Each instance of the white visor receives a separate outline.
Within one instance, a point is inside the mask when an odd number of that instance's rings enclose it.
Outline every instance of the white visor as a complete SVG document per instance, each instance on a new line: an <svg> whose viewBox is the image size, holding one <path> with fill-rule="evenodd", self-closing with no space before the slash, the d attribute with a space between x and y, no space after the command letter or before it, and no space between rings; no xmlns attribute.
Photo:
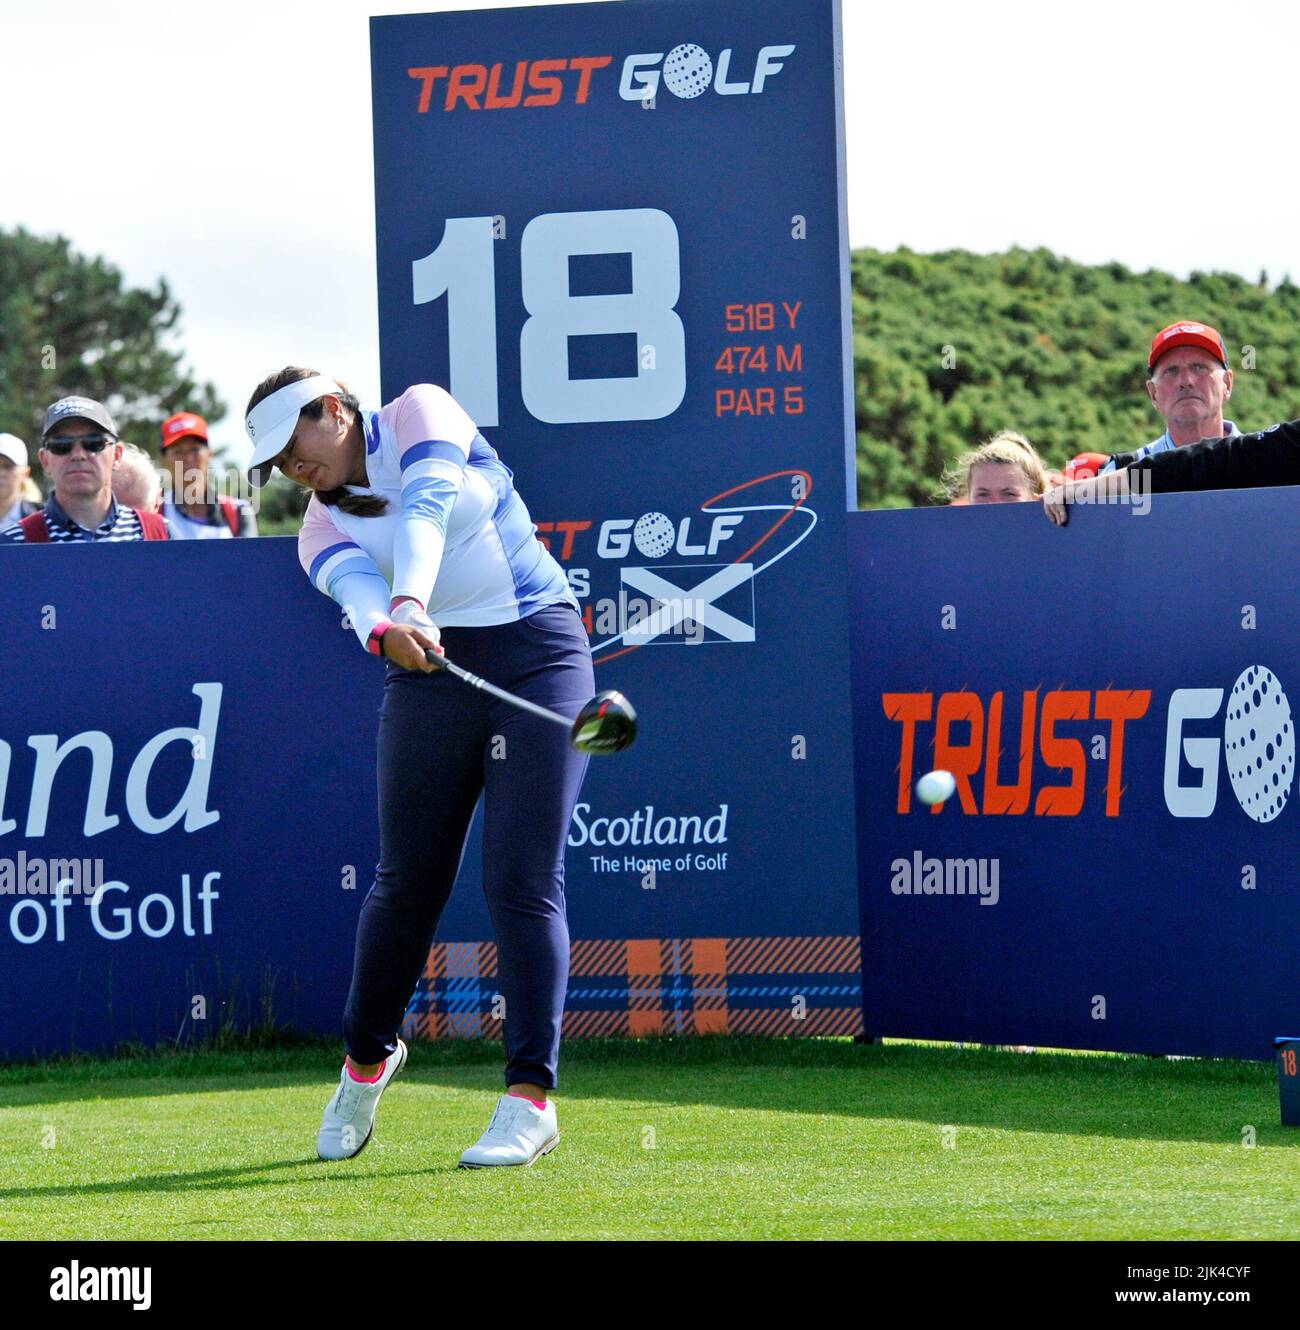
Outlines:
<svg viewBox="0 0 1300 1330"><path fill-rule="evenodd" d="M246 430L255 448L247 469L248 478L255 488L263 487L269 477L272 459L284 449L295 429L302 408L325 395L343 396L343 391L332 379L318 375L290 383L259 402L246 417Z"/></svg>

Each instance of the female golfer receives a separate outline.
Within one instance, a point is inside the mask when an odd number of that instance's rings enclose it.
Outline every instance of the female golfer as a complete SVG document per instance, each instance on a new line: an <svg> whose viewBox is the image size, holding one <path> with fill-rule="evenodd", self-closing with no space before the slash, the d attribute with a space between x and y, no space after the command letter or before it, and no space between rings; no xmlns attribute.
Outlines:
<svg viewBox="0 0 1300 1330"><path fill-rule="evenodd" d="M299 535L299 558L312 583L344 607L363 647L388 661L377 739L381 862L360 911L352 980L343 1025L347 1053L338 1089L326 1109L317 1142L321 1158L342 1159L357 1155L372 1136L378 1100L408 1056L398 1031L458 872L475 806L485 794L483 885L496 940L507 1061L503 1094L483 1136L461 1156L461 1166L529 1165L559 1142L554 1089L570 952L564 898L564 852L571 815L589 758L571 748L562 729L469 687L427 661L425 650L447 648L449 658L524 698L573 716L595 691L588 639L564 572L541 543L509 471L455 399L437 385L417 384L377 412L365 411L343 386L310 370L289 367L259 383L248 404L245 425L255 448L248 475L255 487L264 484L273 466L312 492Z"/></svg>

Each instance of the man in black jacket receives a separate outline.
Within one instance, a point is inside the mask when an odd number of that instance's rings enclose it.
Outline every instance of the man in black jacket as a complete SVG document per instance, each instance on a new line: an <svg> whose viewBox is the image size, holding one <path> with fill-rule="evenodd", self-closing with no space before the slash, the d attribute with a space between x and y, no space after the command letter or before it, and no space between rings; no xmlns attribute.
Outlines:
<svg viewBox="0 0 1300 1330"><path fill-rule="evenodd" d="M1131 492L1139 490L1148 494L1179 491L1300 485L1300 420L1278 424L1260 432L1207 440L1136 460L1134 453L1115 454L1116 471L1054 488L1043 497L1048 517L1059 526L1067 524L1069 504L1123 501Z"/></svg>

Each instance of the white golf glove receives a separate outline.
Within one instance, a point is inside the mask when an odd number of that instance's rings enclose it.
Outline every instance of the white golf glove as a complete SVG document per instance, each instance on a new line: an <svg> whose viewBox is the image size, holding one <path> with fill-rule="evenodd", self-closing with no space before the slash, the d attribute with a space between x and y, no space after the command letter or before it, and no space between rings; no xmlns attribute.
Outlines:
<svg viewBox="0 0 1300 1330"><path fill-rule="evenodd" d="M431 637L435 644L440 644L440 631L428 615L415 601L405 600L390 613L391 621L396 624L420 629Z"/></svg>

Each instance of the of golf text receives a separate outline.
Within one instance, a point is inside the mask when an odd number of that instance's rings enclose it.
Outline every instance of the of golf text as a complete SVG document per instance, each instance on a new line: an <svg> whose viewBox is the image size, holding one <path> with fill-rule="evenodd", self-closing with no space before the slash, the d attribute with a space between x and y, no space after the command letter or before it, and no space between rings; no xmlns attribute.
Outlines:
<svg viewBox="0 0 1300 1330"><path fill-rule="evenodd" d="M221 897L213 885L222 875L215 871L202 875L201 884L193 890L189 872L180 874L179 909L170 896L158 891L138 899L132 898L130 885L121 881L104 882L93 895L84 898L92 929L100 938L114 943L131 937L135 932L152 939L168 937L179 927L184 937L211 936L214 930L213 903ZM56 943L66 942L69 929L66 911L73 898L59 883L48 902L32 898L19 901L8 913L8 931L15 941L25 944L39 943L49 934Z"/></svg>

